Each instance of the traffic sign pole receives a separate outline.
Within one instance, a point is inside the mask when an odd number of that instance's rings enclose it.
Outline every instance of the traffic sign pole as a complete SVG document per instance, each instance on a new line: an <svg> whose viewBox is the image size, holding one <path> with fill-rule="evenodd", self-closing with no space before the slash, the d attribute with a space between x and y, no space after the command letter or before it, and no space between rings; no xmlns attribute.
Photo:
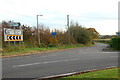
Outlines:
<svg viewBox="0 0 120 80"><path fill-rule="evenodd" d="M9 22L9 27L13 27L13 29L8 28L4 28L4 41L8 41L8 48L10 45L10 41L13 41L14 43L14 48L16 44L15 45L16 41L19 41L19 47L21 45L20 42L21 41L23 41L23 32L20 26L21 24L18 22ZM20 29L15 29L15 27L20 27Z"/></svg>
<svg viewBox="0 0 120 80"><path fill-rule="evenodd" d="M8 41L8 47L10 47L10 41Z"/></svg>
<svg viewBox="0 0 120 80"><path fill-rule="evenodd" d="M21 45L19 40L19 47Z"/></svg>
<svg viewBox="0 0 120 80"><path fill-rule="evenodd" d="M14 42L14 48L15 46L15 40Z"/></svg>
<svg viewBox="0 0 120 80"><path fill-rule="evenodd" d="M14 34L15 32L15 26L14 28ZM15 46L15 40L14 42L14 48Z"/></svg>

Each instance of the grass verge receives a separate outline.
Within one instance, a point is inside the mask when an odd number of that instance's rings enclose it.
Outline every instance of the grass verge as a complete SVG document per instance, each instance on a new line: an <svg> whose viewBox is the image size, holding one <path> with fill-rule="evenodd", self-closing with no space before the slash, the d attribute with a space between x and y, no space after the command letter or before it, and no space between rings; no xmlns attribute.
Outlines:
<svg viewBox="0 0 120 80"><path fill-rule="evenodd" d="M77 48L81 47L92 46L92 44L83 45L81 44L70 44L72 45L67 45L56 47L50 47L42 48L34 47L21 49L9 52L4 52L3 51L2 56L10 56L15 55L28 54L36 53L41 52L51 51L56 50L66 49L71 48Z"/></svg>
<svg viewBox="0 0 120 80"><path fill-rule="evenodd" d="M94 39L96 42L106 44L110 44L110 40L112 39Z"/></svg>
<svg viewBox="0 0 120 80"><path fill-rule="evenodd" d="M107 42L98 42L96 43L108 44L109 46L109 43Z"/></svg>
<svg viewBox="0 0 120 80"><path fill-rule="evenodd" d="M101 70L93 72L84 73L84 74L75 75L67 77L64 77L56 80L79 80L77 79L82 80L120 80L118 74L118 68L111 68L113 69Z"/></svg>

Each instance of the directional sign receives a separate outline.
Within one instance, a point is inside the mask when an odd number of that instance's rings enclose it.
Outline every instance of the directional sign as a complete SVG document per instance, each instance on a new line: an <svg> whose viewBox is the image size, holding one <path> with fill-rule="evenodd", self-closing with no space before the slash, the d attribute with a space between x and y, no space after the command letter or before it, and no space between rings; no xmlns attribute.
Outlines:
<svg viewBox="0 0 120 80"><path fill-rule="evenodd" d="M52 32L52 36L56 36L56 32Z"/></svg>
<svg viewBox="0 0 120 80"><path fill-rule="evenodd" d="M13 34L20 35L23 33L22 30L18 29L14 29L16 30L12 29L4 28L5 34L10 35L15 35Z"/></svg>
<svg viewBox="0 0 120 80"><path fill-rule="evenodd" d="M4 41L23 41L23 31L19 29L15 29L14 31L14 29L4 28Z"/></svg>
<svg viewBox="0 0 120 80"><path fill-rule="evenodd" d="M18 22L9 22L9 26L12 27L20 27L21 24Z"/></svg>
<svg viewBox="0 0 120 80"><path fill-rule="evenodd" d="M116 32L118 38L119 36L120 38L120 32Z"/></svg>
<svg viewBox="0 0 120 80"><path fill-rule="evenodd" d="M21 41L21 35L7 35L7 41Z"/></svg>

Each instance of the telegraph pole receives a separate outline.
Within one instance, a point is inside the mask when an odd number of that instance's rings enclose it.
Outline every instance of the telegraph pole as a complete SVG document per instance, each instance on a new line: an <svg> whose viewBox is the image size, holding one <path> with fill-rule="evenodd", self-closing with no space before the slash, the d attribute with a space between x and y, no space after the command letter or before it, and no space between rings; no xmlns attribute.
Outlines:
<svg viewBox="0 0 120 80"><path fill-rule="evenodd" d="M39 33L38 22L38 14L37 16L37 37L38 35L37 39L38 37L38 43L40 48L40 42Z"/></svg>
<svg viewBox="0 0 120 80"><path fill-rule="evenodd" d="M44 16L42 15L37 15L37 33L38 37L39 49L40 47L40 36L39 31L38 20L38 16Z"/></svg>
<svg viewBox="0 0 120 80"><path fill-rule="evenodd" d="M69 23L69 15L67 15L67 20L68 32L68 41L70 45L70 34Z"/></svg>

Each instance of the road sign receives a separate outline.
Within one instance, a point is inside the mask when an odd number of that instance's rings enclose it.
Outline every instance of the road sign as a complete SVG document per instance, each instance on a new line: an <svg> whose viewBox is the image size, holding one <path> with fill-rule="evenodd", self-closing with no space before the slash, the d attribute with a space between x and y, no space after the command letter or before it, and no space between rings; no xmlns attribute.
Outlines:
<svg viewBox="0 0 120 80"><path fill-rule="evenodd" d="M21 24L18 22L9 22L9 27L19 27Z"/></svg>
<svg viewBox="0 0 120 80"><path fill-rule="evenodd" d="M118 38L119 36L120 38L120 32L116 32Z"/></svg>
<svg viewBox="0 0 120 80"><path fill-rule="evenodd" d="M7 35L7 41L21 41L21 35Z"/></svg>
<svg viewBox="0 0 120 80"><path fill-rule="evenodd" d="M19 29L14 29L4 28L4 41L23 41L23 31Z"/></svg>
<svg viewBox="0 0 120 80"><path fill-rule="evenodd" d="M15 29L14 31L14 29L4 28L4 30L5 34L10 35L15 35L13 34L19 35L23 34L23 31L19 29Z"/></svg>
<svg viewBox="0 0 120 80"><path fill-rule="evenodd" d="M56 32L52 32L52 36L56 36Z"/></svg>

